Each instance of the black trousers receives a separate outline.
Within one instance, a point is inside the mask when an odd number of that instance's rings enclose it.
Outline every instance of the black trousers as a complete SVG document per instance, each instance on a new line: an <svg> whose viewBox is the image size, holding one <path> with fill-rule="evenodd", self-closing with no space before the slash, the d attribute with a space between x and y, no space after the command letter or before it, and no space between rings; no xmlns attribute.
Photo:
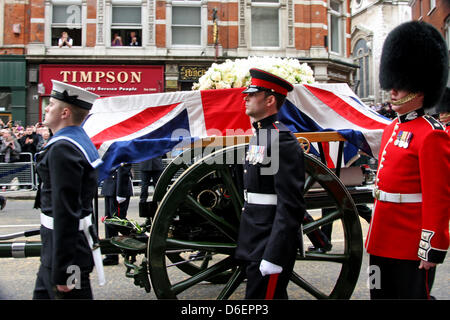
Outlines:
<svg viewBox="0 0 450 320"><path fill-rule="evenodd" d="M245 299L288 299L287 288L295 261L295 256L291 263L287 267L283 266L283 271L277 275L270 275L262 276L262 275L259 269L260 261L251 261L245 262L244 266L246 271L247 281L246 292Z"/></svg>
<svg viewBox="0 0 450 320"><path fill-rule="evenodd" d="M140 202L146 202L149 194L148 193L148 189L150 185L156 186L156 184L158 180L162 173L162 171L157 170L155 171L141 171L141 185Z"/></svg>
<svg viewBox="0 0 450 320"><path fill-rule="evenodd" d="M394 259L370 255L369 262L369 275L370 295L371 299L430 299L430 294L435 276L436 268L432 268L427 271L419 268L420 261Z"/></svg>
<svg viewBox="0 0 450 320"><path fill-rule="evenodd" d="M51 279L51 269L42 265L41 265L37 274L37 277L33 294L33 299L35 300L46 299L44 300L53 299L83 299L92 300L93 296L89 276L90 272L94 269L91 268L87 269L81 269L81 275L80 273L81 282L81 286L79 290L75 288L70 291L66 293L57 291L56 286Z"/></svg>

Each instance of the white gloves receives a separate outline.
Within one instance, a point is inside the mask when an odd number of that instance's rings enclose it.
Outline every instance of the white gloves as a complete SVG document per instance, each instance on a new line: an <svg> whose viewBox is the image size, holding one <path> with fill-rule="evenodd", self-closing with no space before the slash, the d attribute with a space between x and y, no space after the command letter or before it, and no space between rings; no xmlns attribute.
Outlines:
<svg viewBox="0 0 450 320"><path fill-rule="evenodd" d="M125 197L121 197L117 196L116 199L119 204L125 201L127 199Z"/></svg>
<svg viewBox="0 0 450 320"><path fill-rule="evenodd" d="M262 275L263 276L269 275L272 274L277 274L282 272L283 268L268 261L264 260L262 260L259 268Z"/></svg>

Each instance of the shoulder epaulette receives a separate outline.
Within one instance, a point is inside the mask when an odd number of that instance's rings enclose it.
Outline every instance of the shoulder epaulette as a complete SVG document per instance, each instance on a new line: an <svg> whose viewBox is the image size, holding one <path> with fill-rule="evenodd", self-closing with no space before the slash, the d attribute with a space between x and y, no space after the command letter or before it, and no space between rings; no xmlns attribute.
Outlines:
<svg viewBox="0 0 450 320"><path fill-rule="evenodd" d="M428 115L424 115L423 118L431 125L433 129L438 130L445 130L445 129L444 125L434 118L432 116Z"/></svg>

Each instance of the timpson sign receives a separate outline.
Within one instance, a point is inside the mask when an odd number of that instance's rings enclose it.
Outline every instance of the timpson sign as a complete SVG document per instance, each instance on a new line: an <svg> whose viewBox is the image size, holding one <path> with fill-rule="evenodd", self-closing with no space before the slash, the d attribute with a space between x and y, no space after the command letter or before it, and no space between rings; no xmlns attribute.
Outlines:
<svg viewBox="0 0 450 320"><path fill-rule="evenodd" d="M164 91L164 66L145 66L133 65L129 66L113 65L40 65L39 82L42 88L40 92L43 95L50 95L52 87L51 79L81 87L101 96L108 96L134 94L144 94L162 92Z"/></svg>

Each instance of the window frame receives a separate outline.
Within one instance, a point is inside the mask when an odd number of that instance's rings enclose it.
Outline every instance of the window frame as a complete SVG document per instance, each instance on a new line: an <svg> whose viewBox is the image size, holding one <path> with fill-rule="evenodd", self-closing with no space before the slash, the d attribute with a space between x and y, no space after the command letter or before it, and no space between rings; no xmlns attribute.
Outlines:
<svg viewBox="0 0 450 320"><path fill-rule="evenodd" d="M134 48L134 49L143 47L143 26L144 22L143 9L141 1L123 1L112 0L111 4L109 9L110 15L109 31L106 40L106 46L109 48L119 49L128 48ZM133 24L118 23L114 23L113 18L113 11L114 7L118 8L119 7L125 8L130 7L136 7L140 9L140 23ZM138 38L140 45L138 46L130 46L126 37L128 32L137 32ZM122 46L112 46L113 39L113 35L117 32L119 33L122 39Z"/></svg>
<svg viewBox="0 0 450 320"><path fill-rule="evenodd" d="M68 32L69 36L73 39L73 43L72 47L84 47L84 25L85 19L83 15L83 4L81 0L53 0L50 2L49 27L49 45L52 47L59 48L58 43L58 39L60 38L61 32L66 31ZM76 6L79 11L79 23L68 23L54 22L53 18L54 10L55 6L65 6L68 8L71 6ZM75 37L73 31L71 35L71 30L75 30L73 29L78 30ZM57 34L53 31L58 30ZM62 47L61 49L66 48Z"/></svg>
<svg viewBox="0 0 450 320"><path fill-rule="evenodd" d="M281 38L282 22L281 5L281 0L270 2L262 2L254 1L250 0L250 14L249 12L250 19L250 23L248 24L249 28L249 40L250 48L255 49L281 49L282 45L282 36ZM253 30L252 28L254 24L252 22L252 13L253 15L252 8L277 8L278 14L278 46L258 45L253 45Z"/></svg>
<svg viewBox="0 0 450 320"><path fill-rule="evenodd" d="M197 49L206 47L206 42L203 34L207 32L207 11L205 16L205 13L203 9L204 1L202 0L172 0L171 4L167 13L167 19L169 20L166 26L167 43L167 47L176 49L185 48L190 48ZM200 25L197 26L193 25L189 25L189 27L199 27L200 43L198 44L177 44L173 43L173 26L174 28L173 19L173 7L197 7L200 11ZM184 25L175 25L175 27L181 27Z"/></svg>
<svg viewBox="0 0 450 320"><path fill-rule="evenodd" d="M371 74L371 52L369 46L369 41L364 38L359 38L354 44L352 57L353 61L356 65L360 65L359 61L362 60L362 69L358 70L356 74L355 80L360 80L358 89L356 93L360 98L365 99L372 97ZM365 45L360 47L355 51L360 41L364 41ZM361 73L363 78L361 80Z"/></svg>
<svg viewBox="0 0 450 320"><path fill-rule="evenodd" d="M328 3L328 44L327 42L329 52L338 55L344 55L345 41L345 27L342 18L344 15L344 2L340 0L329 0ZM334 51L332 47L332 34L333 30L332 25L332 15L338 19L338 32L337 30L339 51ZM339 3L339 7L340 11L339 12L332 9L331 4L333 2Z"/></svg>

